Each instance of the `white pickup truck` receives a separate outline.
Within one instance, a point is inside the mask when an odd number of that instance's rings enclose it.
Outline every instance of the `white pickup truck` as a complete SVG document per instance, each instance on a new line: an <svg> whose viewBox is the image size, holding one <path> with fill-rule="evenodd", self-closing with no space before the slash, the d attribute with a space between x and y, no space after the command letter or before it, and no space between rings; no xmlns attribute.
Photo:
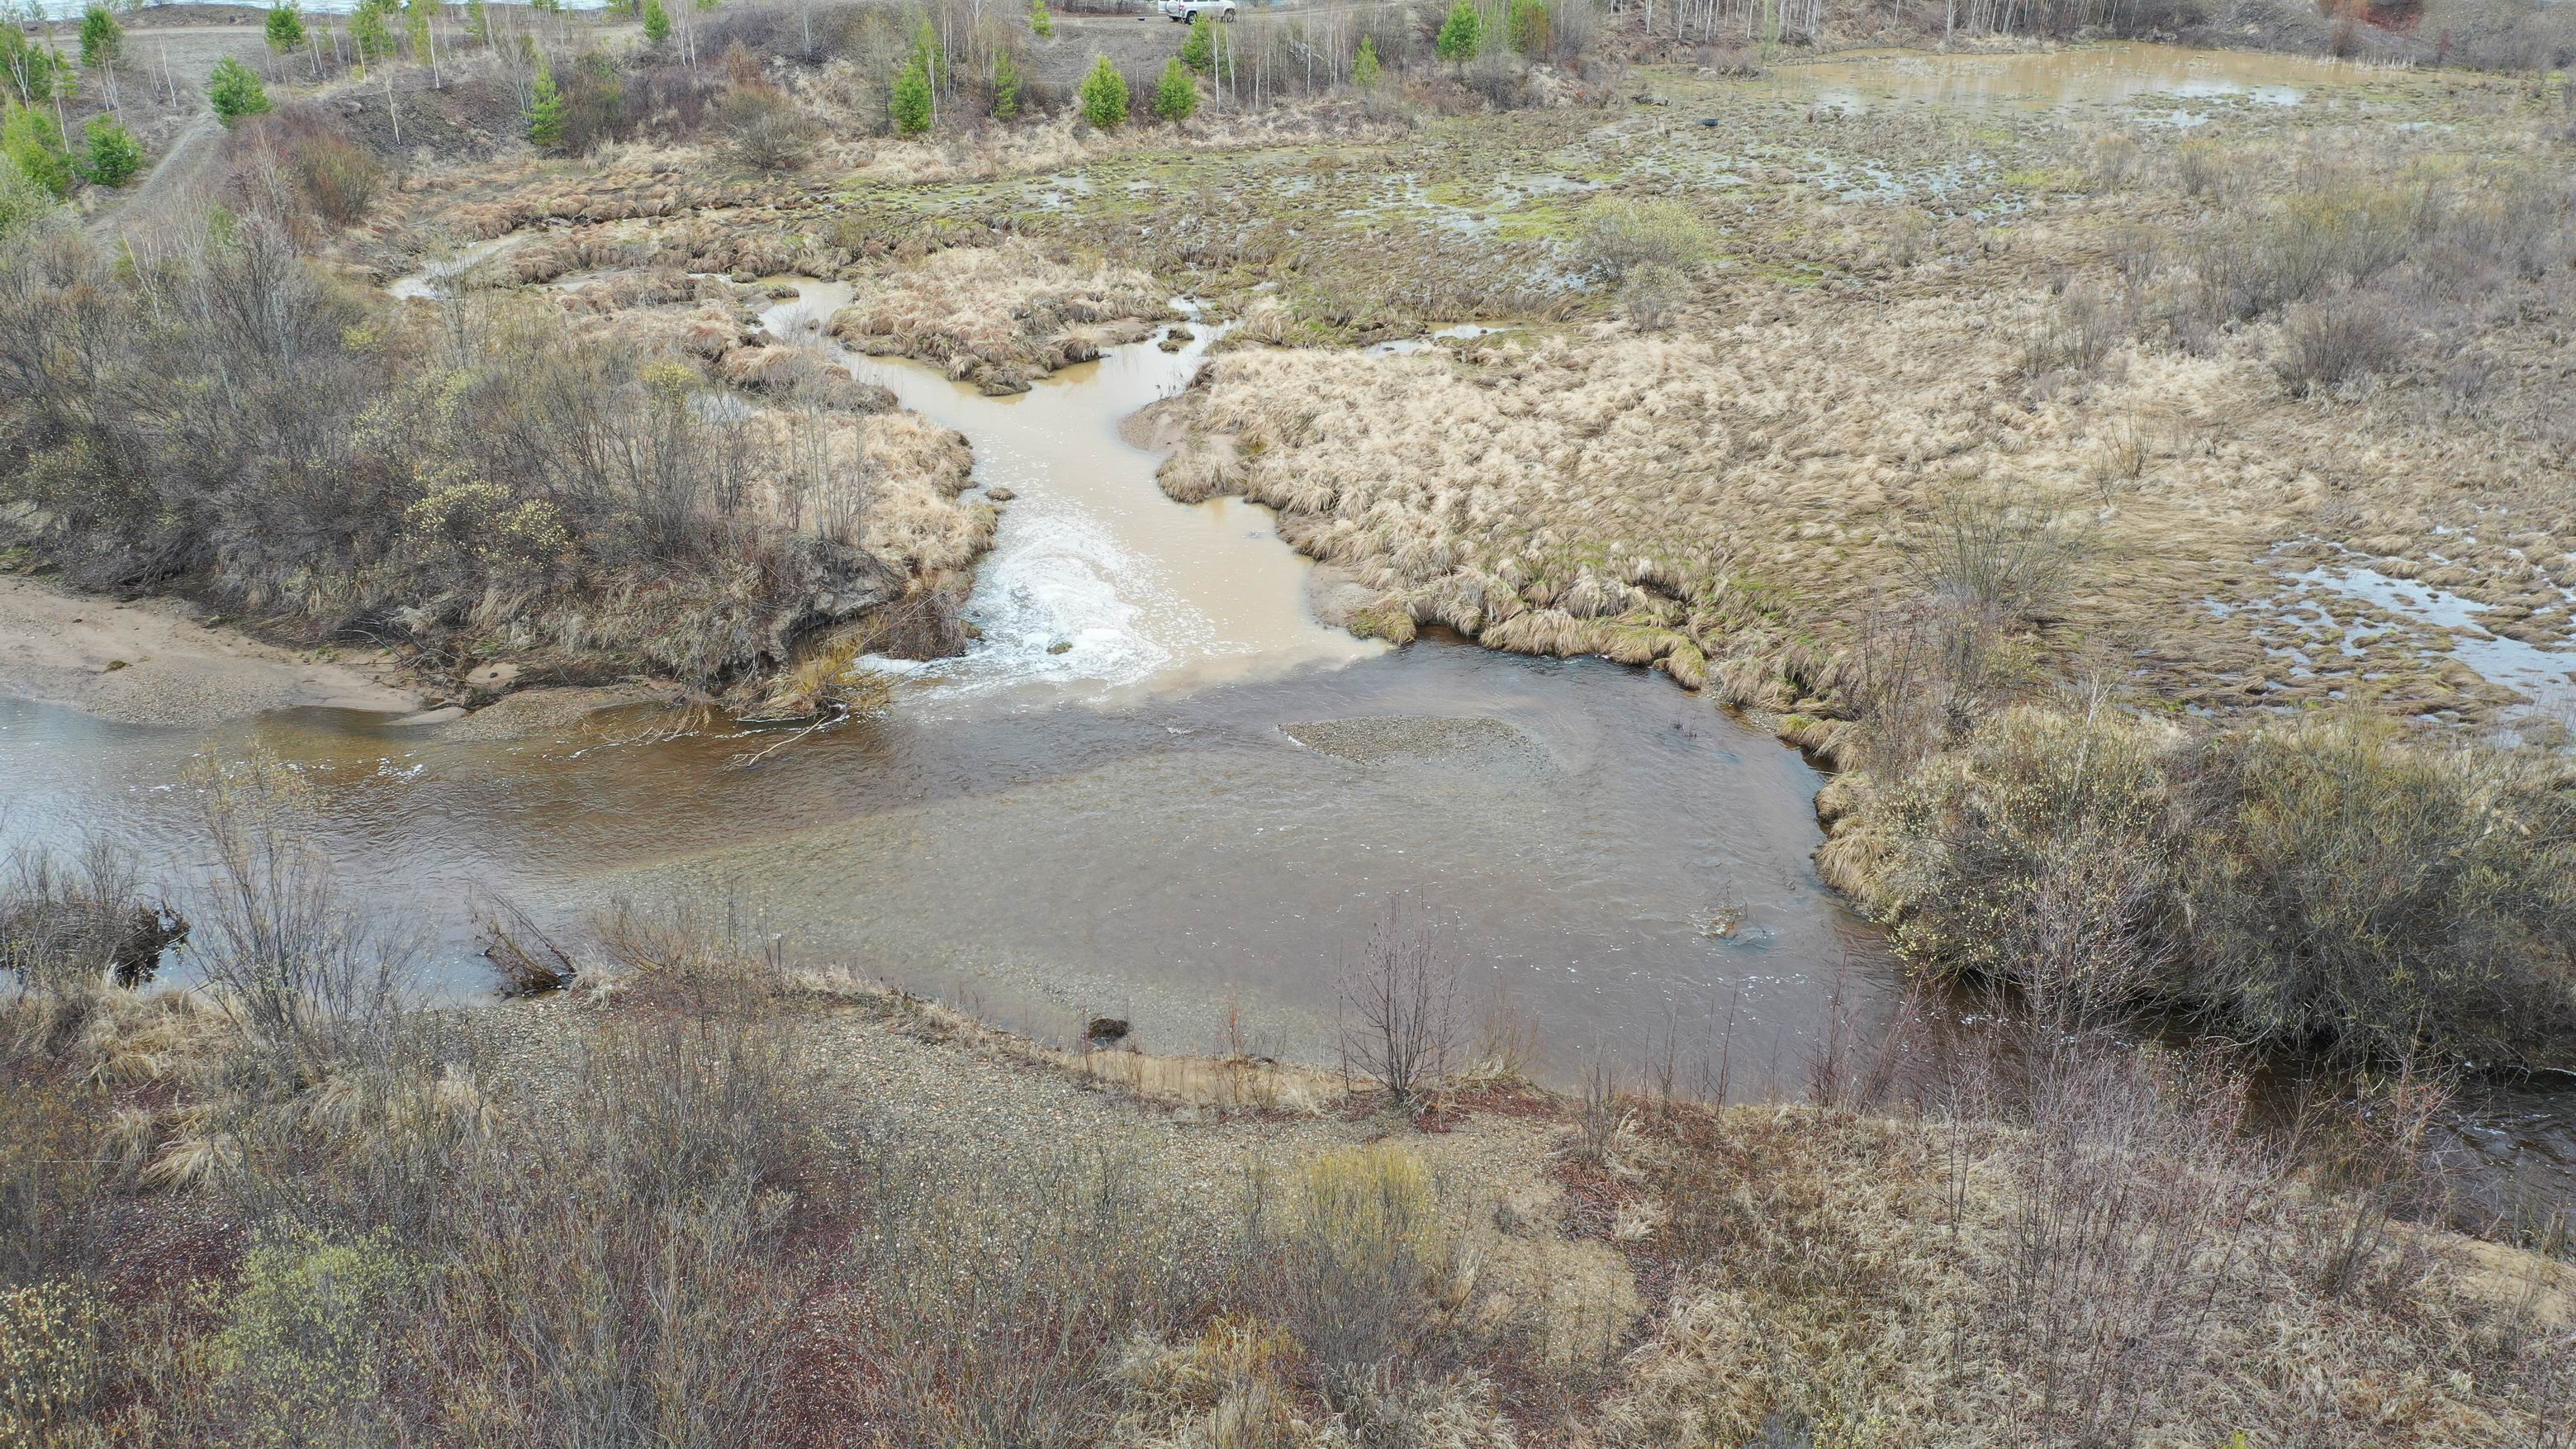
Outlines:
<svg viewBox="0 0 2576 1449"><path fill-rule="evenodd" d="M1201 15L1208 15L1221 22L1230 22L1236 18L1236 0L1161 0L1158 6L1159 12L1173 21L1186 24L1193 22Z"/></svg>

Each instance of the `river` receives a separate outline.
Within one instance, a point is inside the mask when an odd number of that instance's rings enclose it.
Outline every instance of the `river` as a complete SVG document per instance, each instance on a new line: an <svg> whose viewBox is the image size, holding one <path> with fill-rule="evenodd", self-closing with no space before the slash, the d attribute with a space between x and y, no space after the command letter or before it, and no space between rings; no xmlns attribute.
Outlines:
<svg viewBox="0 0 2576 1449"><path fill-rule="evenodd" d="M1670 1048L1688 1066L1723 1049L1740 1091L1793 1086L1833 1021L1869 1030L1899 994L1878 940L1813 874L1815 772L1791 750L1660 677L1598 660L1537 660L1429 638L1398 653L1317 624L1305 600L1306 563L1278 541L1267 510L1235 500L1183 507L1159 492L1155 456L1119 439L1119 418L1188 381L1205 338L1173 353L1144 342L1058 373L1019 397L987 398L909 363L850 358L854 369L975 442L977 486L1015 492L968 609L984 635L965 656L911 672L890 715L815 734L751 770L727 768L745 745L723 731L627 743L614 727L511 740L343 711L293 710L210 731L121 726L57 707L0 700L0 777L16 782L2 832L19 841L108 832L181 877L196 868L184 772L192 759L265 750L297 766L321 800L318 839L352 898L418 934L423 986L456 995L488 987L469 919L477 898L499 894L566 929L616 898L680 895L757 911L804 959L848 965L1059 1038L1090 1013L1124 1016L1158 1049L1212 1046L1237 1012L1256 1042L1285 1054L1329 1053L1333 977L1392 898L1409 892L1446 920L1472 1012L1498 1000L1538 1027L1560 1071L1600 1052L1633 1069ZM838 299L816 283L768 320L781 331Z"/></svg>

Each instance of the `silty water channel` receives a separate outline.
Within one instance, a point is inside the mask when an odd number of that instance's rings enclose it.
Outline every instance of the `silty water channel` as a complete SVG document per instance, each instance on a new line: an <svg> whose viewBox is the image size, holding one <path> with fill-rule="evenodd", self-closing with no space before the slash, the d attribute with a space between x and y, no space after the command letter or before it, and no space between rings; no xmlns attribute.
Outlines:
<svg viewBox="0 0 2576 1449"><path fill-rule="evenodd" d="M1722 1042L1739 1091L1793 1087L1832 1020L1869 1031L1901 994L1876 937L1813 874L1815 770L1770 737L1656 676L1599 660L1544 661L1427 639L1397 653L1318 624L1306 599L1307 564L1277 539L1268 510L1238 501L1174 504L1153 479L1157 457L1120 439L1118 420L1187 383L1209 343L1204 336L1172 352L1145 341L1064 370L1017 397L987 397L914 364L846 356L855 371L974 443L977 487L1013 492L968 608L982 635L963 657L908 669L890 714L817 733L750 770L727 768L746 743L723 728L669 739L611 726L496 740L466 722L412 726L351 711L293 710L211 730L120 725L54 706L0 699L0 768L10 840L64 842L94 830L128 841L168 875L201 870L186 767L264 750L299 769L319 800L316 842L361 907L418 934L424 986L467 995L490 984L471 926L477 898L499 895L568 930L615 898L715 900L785 936L792 953L936 993L1042 1035L1065 1036L1090 1014L1125 1016L1155 1049L1210 1046L1234 1013L1269 1050L1328 1057L1334 976L1394 897L1409 893L1445 921L1471 1010L1498 999L1538 1026L1559 1071L1600 1052L1633 1068L1667 1045L1689 1066ZM811 282L764 321L792 336L841 300L832 284Z"/></svg>

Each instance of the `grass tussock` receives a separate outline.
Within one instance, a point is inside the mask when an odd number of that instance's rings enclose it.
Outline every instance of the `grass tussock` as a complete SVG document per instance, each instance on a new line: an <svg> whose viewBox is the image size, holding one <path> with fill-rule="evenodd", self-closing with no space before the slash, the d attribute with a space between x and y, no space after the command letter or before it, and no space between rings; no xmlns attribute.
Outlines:
<svg viewBox="0 0 2576 1449"><path fill-rule="evenodd" d="M1049 257L1032 244L1016 240L997 247L945 248L905 268L830 319L831 334L859 350L919 358L993 393L1024 392L1032 380L1067 363L1095 358L1106 343L1133 339L1138 322L1167 315L1169 308L1150 277L1131 268L1096 266L1086 269Z"/></svg>

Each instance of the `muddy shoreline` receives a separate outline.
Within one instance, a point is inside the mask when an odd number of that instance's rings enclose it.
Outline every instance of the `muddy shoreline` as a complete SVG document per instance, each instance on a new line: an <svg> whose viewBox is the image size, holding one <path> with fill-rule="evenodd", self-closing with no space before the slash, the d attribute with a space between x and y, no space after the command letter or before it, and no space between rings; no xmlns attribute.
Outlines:
<svg viewBox="0 0 2576 1449"><path fill-rule="evenodd" d="M181 599L163 596L129 601L69 592L41 579L0 576L0 693L66 706L115 722L172 727L208 726L287 709L318 707L408 716L424 707L424 694L386 655L344 656L331 651L298 651L262 642Z"/></svg>

